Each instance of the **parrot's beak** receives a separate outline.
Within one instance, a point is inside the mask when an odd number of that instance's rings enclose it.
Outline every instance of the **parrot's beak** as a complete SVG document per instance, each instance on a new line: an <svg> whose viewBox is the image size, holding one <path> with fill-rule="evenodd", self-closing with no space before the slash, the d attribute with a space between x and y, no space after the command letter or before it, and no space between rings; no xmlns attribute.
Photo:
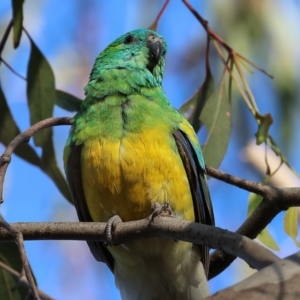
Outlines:
<svg viewBox="0 0 300 300"><path fill-rule="evenodd" d="M148 39L147 46L148 47L150 51L150 55L151 59L155 61L157 63L159 60L161 56L162 52L163 45L162 44L162 40L156 36L152 35L149 35Z"/></svg>

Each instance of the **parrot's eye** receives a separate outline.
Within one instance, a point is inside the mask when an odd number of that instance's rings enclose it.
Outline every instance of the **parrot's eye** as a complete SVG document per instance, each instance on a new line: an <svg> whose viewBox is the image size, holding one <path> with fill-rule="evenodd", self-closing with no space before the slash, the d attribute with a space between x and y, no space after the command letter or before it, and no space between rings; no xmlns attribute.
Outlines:
<svg viewBox="0 0 300 300"><path fill-rule="evenodd" d="M137 40L134 36L130 34L131 35L126 36L126 38L124 40L124 44L131 44L137 41Z"/></svg>

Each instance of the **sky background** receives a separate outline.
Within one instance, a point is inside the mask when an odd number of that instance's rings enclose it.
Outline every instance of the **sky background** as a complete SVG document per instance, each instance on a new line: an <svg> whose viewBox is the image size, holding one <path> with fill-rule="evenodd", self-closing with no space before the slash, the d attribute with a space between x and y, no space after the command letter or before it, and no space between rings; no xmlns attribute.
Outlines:
<svg viewBox="0 0 300 300"><path fill-rule="evenodd" d="M293 167L300 172L299 151L300 103L299 99L300 41L300 1L268 0L212 1L190 1L196 9L233 48L274 75L274 81L256 71L247 77L261 113L272 113L274 121L270 131ZM27 0L24 7L24 26L50 63L54 71L57 88L83 98L83 88L87 84L91 68L97 55L114 39L128 31L151 25L164 1L113 0L109 1L87 0L83 1ZM119 293L114 284L113 276L105 265L95 261L85 242L65 241L26 242L26 250L40 289L57 299L120 299ZM172 104L177 108L194 93L204 79L203 51L206 37L202 27L180 1L172 0L159 24L158 32L165 37L168 44L164 89ZM7 222L77 221L75 209L66 201L49 178L37 168L14 156L5 179L4 203L0 211ZM220 167L222 171L248 179L258 181L264 179L258 168L264 165L261 147L249 146L253 141L257 129L243 101L235 92L232 102L233 125L230 143L226 156ZM215 212L216 226L235 231L246 218L248 193L212 179L209 182ZM29 115L26 99L26 83L2 65L0 71L1 84L12 112L22 131L29 127ZM248 276L253 272L245 263L238 259L222 274L210 281L211 292L216 292ZM23 34L20 47L13 51L10 40L3 53L4 59L19 73L25 77L30 47L27 37ZM297 251L293 241L283 233L283 212L269 225L269 230L281 249L276 254L283 257ZM62 153L68 133L68 127L54 127L55 149L59 165L63 170ZM0 5L0 29L1 37L11 17L11 0L1 0ZM287 170L283 170L277 178L276 185L296 186L300 181ZM220 79L221 63L213 53L212 65L216 83ZM55 106L54 116L70 116L73 115ZM205 143L205 130L200 136L201 143ZM0 143L0 154L5 150Z"/></svg>

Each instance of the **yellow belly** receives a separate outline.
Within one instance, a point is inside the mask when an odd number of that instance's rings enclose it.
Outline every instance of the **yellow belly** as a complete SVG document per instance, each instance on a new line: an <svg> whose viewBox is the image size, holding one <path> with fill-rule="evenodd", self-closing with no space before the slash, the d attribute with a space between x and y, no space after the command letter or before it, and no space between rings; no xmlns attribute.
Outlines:
<svg viewBox="0 0 300 300"><path fill-rule="evenodd" d="M93 221L106 221L115 214L119 215L123 221L135 220L147 217L151 214L151 203L158 202L162 204L169 202L174 214L178 217L188 220L194 220L194 212L189 183L179 154L176 150L175 143L171 134L166 131L153 129L135 134L126 134L122 140L117 140L93 138L85 141L82 151L82 170L83 186L88 208ZM198 248L190 243L163 238L144 239L108 248L115 260L114 271L116 283L120 290L123 299L135 300L140 299L202 299L202 295L208 295L208 289ZM195 292L196 298L190 297Z"/></svg>
<svg viewBox="0 0 300 300"><path fill-rule="evenodd" d="M91 138L84 143L81 158L83 186L85 196L90 214L93 220L104 222L117 213L123 221L135 220L147 217L151 214L151 203L157 202L162 203L169 202L176 216L188 220L194 220L193 204L188 181L179 153L175 150L174 141L170 133L154 129L134 134L126 134L122 140Z"/></svg>

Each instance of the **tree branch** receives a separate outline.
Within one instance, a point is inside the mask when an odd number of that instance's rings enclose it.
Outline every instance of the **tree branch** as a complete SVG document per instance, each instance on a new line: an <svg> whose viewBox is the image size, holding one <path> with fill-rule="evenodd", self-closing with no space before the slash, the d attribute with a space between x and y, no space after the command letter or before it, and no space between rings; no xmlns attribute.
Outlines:
<svg viewBox="0 0 300 300"><path fill-rule="evenodd" d="M260 271L255 273L242 281L234 285L216 293L206 298L206 300L220 300L261 299L267 300L280 299L298 299L299 297L300 255L300 251L267 267Z"/></svg>
<svg viewBox="0 0 300 300"><path fill-rule="evenodd" d="M280 188L272 187L239 178L209 167L206 167L207 173L210 176L243 189L260 195L264 197L262 201L252 214L245 221L236 232L249 238L254 239L273 219L277 214L289 208L289 207L300 206L300 188ZM219 274L224 270L234 261L236 257L220 250L216 250L211 254L210 259L211 261L209 275L209 280Z"/></svg>
<svg viewBox="0 0 300 300"><path fill-rule="evenodd" d="M281 189L245 180L239 178L209 167L206 167L208 175L238 187L260 195L264 197L263 201L253 213L236 232L251 238L255 238L260 231L281 211L293 206L299 206L300 202L300 188L289 188ZM70 118L63 117L65 118L50 118L42 121L32 126L27 130L20 134L9 144L0 160L0 199L2 199L3 184L6 170L11 159L11 154L19 144L29 141L33 134L47 127L59 125L70 125ZM210 278L214 277L226 268L235 258L235 257L232 253L228 254L224 247L223 249L215 251L211 256ZM217 246L210 246L213 248L220 248Z"/></svg>
<svg viewBox="0 0 300 300"><path fill-rule="evenodd" d="M114 245L121 244L134 240L157 237L164 237L173 239L186 241L200 245L206 245L212 248L219 248L246 261L251 266L258 270L280 259L270 251L257 243L245 237L219 228L197 223L190 222L175 218L158 216L151 223L149 218L141 220L117 224L114 230L112 239ZM106 223L82 223L21 223L11 224L12 228L22 233L25 240L97 240L107 242L105 231ZM12 240L12 235L4 230L0 229L0 240L5 241Z"/></svg>
<svg viewBox="0 0 300 300"><path fill-rule="evenodd" d="M56 118L57 117L52 117L39 122L33 125L29 128L15 137L10 143L7 147L3 154L0 158L0 205L3 201L2 197L3 193L3 188L4 180L7 168L11 160L11 156L13 152L20 144L25 142L29 142L30 138L37 132L45 128L61 125L70 125L70 118L66 117Z"/></svg>

